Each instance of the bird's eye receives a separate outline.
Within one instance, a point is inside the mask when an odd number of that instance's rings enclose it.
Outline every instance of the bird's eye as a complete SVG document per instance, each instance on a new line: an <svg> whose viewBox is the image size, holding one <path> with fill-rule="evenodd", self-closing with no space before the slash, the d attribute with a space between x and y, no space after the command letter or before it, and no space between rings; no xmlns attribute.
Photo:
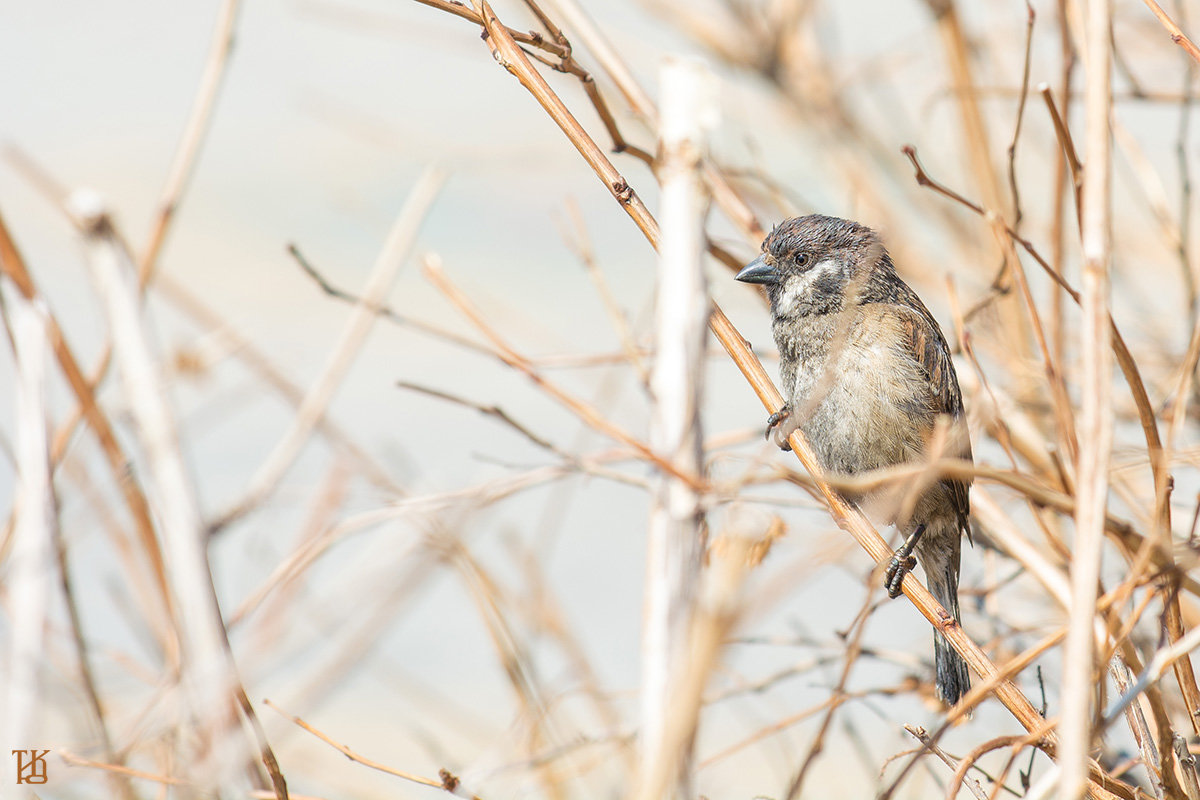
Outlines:
<svg viewBox="0 0 1200 800"><path fill-rule="evenodd" d="M797 266L804 266L809 262L809 257L807 253L799 253L793 258Z"/></svg>

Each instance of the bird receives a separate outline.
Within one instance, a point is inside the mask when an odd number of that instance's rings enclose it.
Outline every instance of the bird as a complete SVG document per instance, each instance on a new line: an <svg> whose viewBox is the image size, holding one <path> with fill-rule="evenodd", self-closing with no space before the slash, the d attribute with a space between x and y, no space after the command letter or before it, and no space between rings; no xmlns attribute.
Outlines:
<svg viewBox="0 0 1200 800"><path fill-rule="evenodd" d="M775 226L762 243L761 254L737 273L736 280L764 286L770 303L772 331L780 356L781 385L786 405L768 419L767 435L786 451L791 433L800 428L826 474L852 477L871 470L922 462L938 455L973 460L960 389L948 345L935 318L899 275L877 232L855 221L817 214L791 218ZM889 596L898 598L904 575L920 562L930 591L956 621L961 621L958 595L962 534L969 536L969 479L946 477L928 482L841 494L878 522L893 526L906 537L888 565L885 580ZM934 643L937 694L947 705L954 705L971 687L966 663L935 628Z"/></svg>

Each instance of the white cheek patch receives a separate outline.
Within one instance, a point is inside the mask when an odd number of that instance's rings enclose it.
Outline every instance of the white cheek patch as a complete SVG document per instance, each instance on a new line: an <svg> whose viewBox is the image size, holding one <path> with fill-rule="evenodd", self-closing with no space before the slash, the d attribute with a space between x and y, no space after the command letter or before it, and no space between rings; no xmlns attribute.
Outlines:
<svg viewBox="0 0 1200 800"><path fill-rule="evenodd" d="M813 283L822 276L841 269L841 264L835 259L827 258L814 265L809 269L801 273L788 276L782 285L778 300L781 310L792 310L798 302L807 299L811 299L812 287Z"/></svg>

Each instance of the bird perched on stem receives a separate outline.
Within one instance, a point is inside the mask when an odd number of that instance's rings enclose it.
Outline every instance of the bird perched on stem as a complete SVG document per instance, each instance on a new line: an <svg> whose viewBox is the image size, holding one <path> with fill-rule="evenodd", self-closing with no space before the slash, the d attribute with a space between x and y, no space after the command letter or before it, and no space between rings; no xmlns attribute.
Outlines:
<svg viewBox="0 0 1200 800"><path fill-rule="evenodd" d="M768 420L768 436L787 451L789 435L799 427L825 470L834 475L847 475L945 456L972 459L959 387L948 347L939 326L913 290L899 277L876 232L858 223L828 216L813 215L786 220L764 240L761 255L739 272L736 280L765 285L770 302L773 334L780 353L782 389L787 403ZM969 482L945 477L888 487L861 494L843 493L877 521L892 524L907 537L890 562L885 578L890 597L899 596L904 575L920 560L932 595L959 621L958 584L962 533L968 533ZM966 664L941 635L935 632L936 685L940 698L955 704L970 688Z"/></svg>

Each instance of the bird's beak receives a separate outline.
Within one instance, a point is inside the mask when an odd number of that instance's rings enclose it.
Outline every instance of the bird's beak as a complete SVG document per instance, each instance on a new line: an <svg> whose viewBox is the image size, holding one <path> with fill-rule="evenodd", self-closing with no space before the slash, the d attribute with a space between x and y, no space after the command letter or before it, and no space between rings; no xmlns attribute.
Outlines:
<svg viewBox="0 0 1200 800"><path fill-rule="evenodd" d="M769 261L766 253L760 255L744 268L735 276L736 280L748 283L769 285L777 283L779 279L779 273L773 261Z"/></svg>

